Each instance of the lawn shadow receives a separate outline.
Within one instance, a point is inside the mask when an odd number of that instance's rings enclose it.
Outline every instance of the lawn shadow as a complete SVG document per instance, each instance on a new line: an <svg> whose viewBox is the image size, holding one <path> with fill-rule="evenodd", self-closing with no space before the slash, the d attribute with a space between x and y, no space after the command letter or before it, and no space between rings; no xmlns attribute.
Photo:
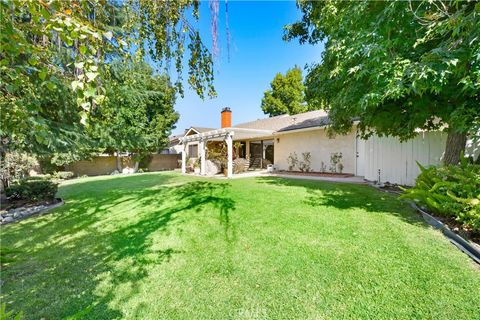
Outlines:
<svg viewBox="0 0 480 320"><path fill-rule="evenodd" d="M302 187L306 189L308 195L301 201L312 207L317 207L324 206L347 210L347 209L358 208L373 213L383 214L387 213L395 216L410 224L421 226L427 228L428 226L411 207L400 201L397 196L389 193L382 192L366 185L336 182L295 179L291 179L278 177L257 177L257 181L268 184L280 186L285 186Z"/></svg>
<svg viewBox="0 0 480 320"><path fill-rule="evenodd" d="M184 213L188 211L214 213L223 227L226 241L232 241L231 211L235 209L235 201L227 195L231 184L196 181L172 185L171 176L140 176L141 184L133 176L120 179L109 179L84 183L78 186L71 185L61 192L65 195L66 205L49 216L26 220L19 224L12 224L2 240L10 246L20 243L17 247L25 253L23 259L2 271L2 299L14 305L15 310L24 310L26 319L51 318L100 318L111 319L124 317L123 313L109 305L116 298L115 288L119 285L129 283L129 295L133 296L139 291L142 280L147 276L152 266L158 267L170 261L175 255L184 254L183 248L168 247L157 249L152 248L152 235L160 233L167 234L173 226L177 226L185 222ZM120 209L122 204L134 205L139 213L131 222L125 221L117 227L101 222L109 213Z"/></svg>

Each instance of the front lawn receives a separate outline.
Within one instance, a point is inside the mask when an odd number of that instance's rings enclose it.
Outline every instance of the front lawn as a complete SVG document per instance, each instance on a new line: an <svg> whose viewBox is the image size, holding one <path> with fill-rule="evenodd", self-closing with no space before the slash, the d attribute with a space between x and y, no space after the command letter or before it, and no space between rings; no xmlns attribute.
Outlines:
<svg viewBox="0 0 480 320"><path fill-rule="evenodd" d="M366 186L271 178L241 179L228 181L185 177L171 173L152 173L120 177L85 178L66 182L59 189L67 204L50 214L1 227L2 246L20 250L15 262L3 268L1 295L9 310L23 310L26 319L116 319L336 319L340 318L415 319L478 319L480 302L480 269L440 234L423 223L411 209L390 195Z"/></svg>

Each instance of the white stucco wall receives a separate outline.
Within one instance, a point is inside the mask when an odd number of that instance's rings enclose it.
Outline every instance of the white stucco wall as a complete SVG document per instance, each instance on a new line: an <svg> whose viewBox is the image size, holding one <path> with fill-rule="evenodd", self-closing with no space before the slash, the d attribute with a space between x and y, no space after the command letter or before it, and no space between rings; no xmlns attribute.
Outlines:
<svg viewBox="0 0 480 320"><path fill-rule="evenodd" d="M338 152L342 152L343 157L344 173L355 173L355 149L356 137L354 129L347 135L337 135L332 139L327 136L325 129L318 129L300 132L293 132L274 135L274 163L279 170L288 170L288 164L287 159L290 153L296 152L298 159L302 161L302 152L311 152L311 166L313 171L319 172L321 169L321 162L323 161L328 170L330 166L330 157L332 153Z"/></svg>

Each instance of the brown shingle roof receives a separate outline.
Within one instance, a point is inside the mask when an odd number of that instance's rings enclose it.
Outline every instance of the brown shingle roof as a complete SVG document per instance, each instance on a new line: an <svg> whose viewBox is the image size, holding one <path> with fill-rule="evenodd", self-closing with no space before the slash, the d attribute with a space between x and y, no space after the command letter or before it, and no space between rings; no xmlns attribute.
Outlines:
<svg viewBox="0 0 480 320"><path fill-rule="evenodd" d="M328 116L321 116L319 117L311 118L300 122L296 122L296 123L278 130L280 132L295 130L314 127L322 127L330 124L330 120Z"/></svg>
<svg viewBox="0 0 480 320"><path fill-rule="evenodd" d="M317 110L308 112L294 115L282 115L268 118L260 119L250 122L243 123L235 125L234 128L241 128L256 129L265 130L282 131L286 131L285 129L293 126L297 126L304 122L305 125L309 124L314 127L319 118L328 118L326 112L322 110ZM299 127L294 129L288 129L293 130L303 128Z"/></svg>

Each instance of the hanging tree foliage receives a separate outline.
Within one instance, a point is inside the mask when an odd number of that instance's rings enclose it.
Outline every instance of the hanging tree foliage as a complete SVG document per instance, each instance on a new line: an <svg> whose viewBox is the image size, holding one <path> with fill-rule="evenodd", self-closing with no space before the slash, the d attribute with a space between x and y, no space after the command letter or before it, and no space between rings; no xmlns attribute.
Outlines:
<svg viewBox="0 0 480 320"><path fill-rule="evenodd" d="M182 79L184 58L188 59L188 83L200 97L214 96L212 56L201 40L199 32L192 26L192 22L199 19L198 0L172 1L129 0L124 1L92 0L59 0L41 1L19 0L2 1L0 3L0 94L2 148L16 148L36 153L48 152L73 148L83 140L79 138L84 128L80 123L88 127L92 119L92 112L105 101L105 89L102 81L106 71L105 65L114 59L147 58L166 72L173 65L177 75L175 84L177 92L183 94Z"/></svg>
<svg viewBox="0 0 480 320"><path fill-rule="evenodd" d="M396 136L403 140L412 138L418 130L445 129L448 133L444 163L458 163L460 154L464 149L467 135L477 132L480 121L480 4L475 1L435 1L356 1L352 2L334 1L297 1L303 15L302 20L286 27L286 39L298 38L301 43L312 43L325 42L325 50L322 55L322 62L312 66L306 79L307 98L313 105L325 105L333 122L332 129L338 132L346 132L351 129L353 116L360 119L359 129L365 138L372 134Z"/></svg>
<svg viewBox="0 0 480 320"><path fill-rule="evenodd" d="M128 63L118 61L109 66L108 75L105 79L106 101L102 108L98 108L92 113L93 123L89 128L89 136L96 142L98 147L110 153L117 152L127 152L139 158L146 154L159 151L159 148L168 144L168 137L179 116L174 110L175 96L175 91L166 76L155 75L151 67L144 62L136 61Z"/></svg>

